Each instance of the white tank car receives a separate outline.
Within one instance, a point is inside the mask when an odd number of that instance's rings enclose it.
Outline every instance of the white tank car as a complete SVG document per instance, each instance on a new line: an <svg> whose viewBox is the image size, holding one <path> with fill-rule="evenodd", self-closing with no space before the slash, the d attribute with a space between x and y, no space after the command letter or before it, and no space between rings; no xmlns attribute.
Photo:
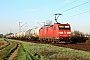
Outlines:
<svg viewBox="0 0 90 60"><path fill-rule="evenodd" d="M19 34L19 38L25 38L25 31L21 32Z"/></svg>
<svg viewBox="0 0 90 60"><path fill-rule="evenodd" d="M25 34L25 38L27 39L31 39L30 35L31 29L30 29L26 31Z"/></svg>
<svg viewBox="0 0 90 60"><path fill-rule="evenodd" d="M16 36L14 37L19 38L19 36L20 32L16 33Z"/></svg>
<svg viewBox="0 0 90 60"><path fill-rule="evenodd" d="M14 38L17 39L17 34L16 32Z"/></svg>
<svg viewBox="0 0 90 60"><path fill-rule="evenodd" d="M32 35L30 36L36 38L39 37L39 29L42 27L39 27L32 29L30 33Z"/></svg>
<svg viewBox="0 0 90 60"><path fill-rule="evenodd" d="M10 38L13 38L14 36L14 34L12 34L11 33Z"/></svg>
<svg viewBox="0 0 90 60"><path fill-rule="evenodd" d="M39 37L39 29L42 27L36 27L38 28L29 29L27 32L26 30L25 37L31 39L35 39Z"/></svg>
<svg viewBox="0 0 90 60"><path fill-rule="evenodd" d="M14 34L14 39L16 36L16 34Z"/></svg>
<svg viewBox="0 0 90 60"><path fill-rule="evenodd" d="M7 35L6 38L10 38L10 35Z"/></svg>

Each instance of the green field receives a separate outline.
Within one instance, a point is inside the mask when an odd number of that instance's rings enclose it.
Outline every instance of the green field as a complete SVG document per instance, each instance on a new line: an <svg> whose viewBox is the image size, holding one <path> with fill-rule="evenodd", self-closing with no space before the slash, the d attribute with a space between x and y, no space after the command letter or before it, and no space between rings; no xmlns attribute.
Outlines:
<svg viewBox="0 0 90 60"><path fill-rule="evenodd" d="M79 50L75 50L73 49L60 47L54 46L47 44L43 44L33 43L27 42L17 41L21 43L21 48L19 50L18 55L13 59L16 60L90 60L90 52L83 51Z"/></svg>
<svg viewBox="0 0 90 60"><path fill-rule="evenodd" d="M17 56L14 57L13 60L90 60L90 52L83 51L79 50L70 49L70 48L59 47L47 44L42 44L36 43L26 42L15 40L8 39L7 41L10 42L12 42L12 45L7 45L7 48L6 46L5 50L0 51L0 58L3 59L8 59L8 56L10 56L11 52L16 46L16 42L19 42L20 44L20 46ZM4 39L0 39L0 41L4 41Z"/></svg>
<svg viewBox="0 0 90 60"><path fill-rule="evenodd" d="M0 39L0 41L7 42L5 45L0 46L0 60L7 60L8 58L16 47L17 47L17 43L13 41L9 41L5 39L4 41L4 39Z"/></svg>
<svg viewBox="0 0 90 60"><path fill-rule="evenodd" d="M0 42L5 42L4 38L0 38Z"/></svg>
<svg viewBox="0 0 90 60"><path fill-rule="evenodd" d="M0 38L0 43L5 42L7 43L5 45L1 45L0 48L0 50L4 48L9 45L9 42L6 41L2 38Z"/></svg>

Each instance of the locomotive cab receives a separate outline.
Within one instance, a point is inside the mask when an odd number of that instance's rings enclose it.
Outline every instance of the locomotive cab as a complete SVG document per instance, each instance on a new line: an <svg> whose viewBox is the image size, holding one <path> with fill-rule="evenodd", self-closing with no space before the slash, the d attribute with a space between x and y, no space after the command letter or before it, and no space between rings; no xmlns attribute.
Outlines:
<svg viewBox="0 0 90 60"><path fill-rule="evenodd" d="M60 41L70 42L71 40L71 35L72 37L71 33L71 29L70 24L58 24L60 23L56 24L58 23L54 24L54 28L53 31L54 29L54 34L53 34L56 40L57 39Z"/></svg>
<svg viewBox="0 0 90 60"><path fill-rule="evenodd" d="M71 38L71 28L69 24L61 24L57 27L59 27L59 38L62 40L69 41Z"/></svg>

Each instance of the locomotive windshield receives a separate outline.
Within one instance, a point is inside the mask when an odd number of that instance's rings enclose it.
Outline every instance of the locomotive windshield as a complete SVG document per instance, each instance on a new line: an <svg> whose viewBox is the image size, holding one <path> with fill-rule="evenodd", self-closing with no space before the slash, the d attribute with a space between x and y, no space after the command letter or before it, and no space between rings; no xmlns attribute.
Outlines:
<svg viewBox="0 0 90 60"><path fill-rule="evenodd" d="M59 30L70 30L70 26L59 26Z"/></svg>

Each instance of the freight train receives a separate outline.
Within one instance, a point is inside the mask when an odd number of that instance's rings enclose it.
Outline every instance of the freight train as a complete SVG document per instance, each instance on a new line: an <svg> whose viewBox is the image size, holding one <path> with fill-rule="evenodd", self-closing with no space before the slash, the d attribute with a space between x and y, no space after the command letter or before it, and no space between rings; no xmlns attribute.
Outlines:
<svg viewBox="0 0 90 60"><path fill-rule="evenodd" d="M71 42L71 37L72 37L70 24L66 23L68 24L55 23L52 25L46 25L42 27L39 27L27 30L27 31L22 32L18 32L18 33L6 36L8 38L18 39L25 40L25 39L30 40L37 40L42 41L51 42L58 43L62 41L67 42Z"/></svg>
<svg viewBox="0 0 90 60"><path fill-rule="evenodd" d="M27 30L28 31L19 32L15 34L9 35L6 36L6 38L14 39L27 40L33 40L37 41L37 40L41 42L41 41L44 42L58 43L63 42L67 43L74 42L79 42L80 40L85 42L87 40L87 36L79 34L80 35L76 35L73 33L72 35L71 28L70 24L66 23L67 24L55 23L52 25L46 25L42 27L39 27Z"/></svg>

